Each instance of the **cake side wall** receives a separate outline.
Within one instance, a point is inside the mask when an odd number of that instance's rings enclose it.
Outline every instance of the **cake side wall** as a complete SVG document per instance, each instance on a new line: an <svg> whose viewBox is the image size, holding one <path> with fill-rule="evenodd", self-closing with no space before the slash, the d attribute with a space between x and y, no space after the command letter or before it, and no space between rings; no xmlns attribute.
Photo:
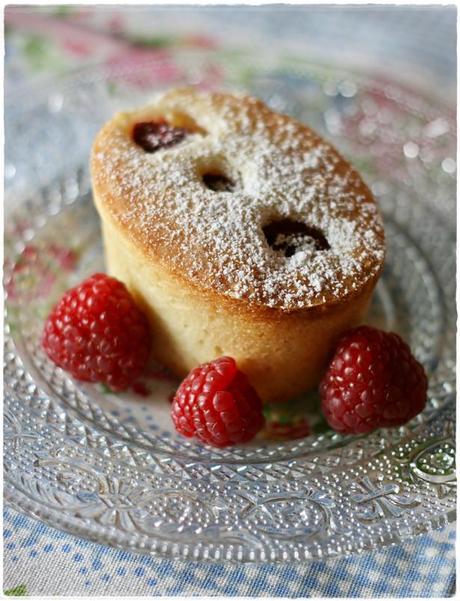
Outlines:
<svg viewBox="0 0 460 601"><path fill-rule="evenodd" d="M275 310L269 313L264 309L259 313L252 308L235 310L235 305L215 295L203 294L195 287L186 285L161 265L146 258L126 236L107 218L102 219L102 228L108 272L124 282L150 320L153 337L153 357L181 377L199 364L223 355L229 355L235 358L240 368L245 372L263 400L267 402L283 402L316 385L336 339L344 331L363 320L375 281L371 283L352 299L321 313L309 310L283 314Z"/></svg>

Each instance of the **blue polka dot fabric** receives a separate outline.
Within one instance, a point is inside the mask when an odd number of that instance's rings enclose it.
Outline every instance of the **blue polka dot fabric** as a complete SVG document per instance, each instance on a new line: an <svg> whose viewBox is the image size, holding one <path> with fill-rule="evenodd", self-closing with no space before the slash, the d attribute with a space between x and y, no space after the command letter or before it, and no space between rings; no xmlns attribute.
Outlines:
<svg viewBox="0 0 460 601"><path fill-rule="evenodd" d="M130 595L171 596L308 597L449 597L455 593L455 529L453 525L431 534L414 538L401 545L347 558L290 565L252 565L210 564L156 559L100 545L63 533L18 512L6 505L4 511L4 589L12 594L74 596L126 596Z"/></svg>

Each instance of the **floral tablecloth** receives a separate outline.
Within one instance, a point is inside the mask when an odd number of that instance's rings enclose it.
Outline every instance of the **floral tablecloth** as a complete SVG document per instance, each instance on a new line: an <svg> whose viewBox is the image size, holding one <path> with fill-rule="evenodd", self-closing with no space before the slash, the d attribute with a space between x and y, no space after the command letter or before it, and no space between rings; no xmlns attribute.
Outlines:
<svg viewBox="0 0 460 601"><path fill-rule="evenodd" d="M76 7L61 6L36 8L9 7L5 14L6 36L5 90L7 94L23 94L31 82L41 82L80 66L90 64L132 65L150 55L166 56L176 48L231 52L238 46L263 48L267 53L283 50L286 54L315 57L319 60L341 60L423 90L427 94L442 97L447 104L455 103L455 8L395 8L353 9L309 7L207 7L158 8ZM455 592L454 526L409 541L403 545L352 557L292 566L242 566L159 560L97 545L50 528L6 506L4 510L4 589L7 595L205 595L309 597L448 596ZM5 166L6 183L14 184L15 173ZM220 76L211 69L208 76L211 80Z"/></svg>

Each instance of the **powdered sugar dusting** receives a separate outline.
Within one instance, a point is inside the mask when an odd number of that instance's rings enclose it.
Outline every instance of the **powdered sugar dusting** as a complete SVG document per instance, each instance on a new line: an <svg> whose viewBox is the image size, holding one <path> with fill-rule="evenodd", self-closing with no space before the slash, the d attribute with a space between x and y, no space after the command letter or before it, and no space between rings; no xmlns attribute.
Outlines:
<svg viewBox="0 0 460 601"><path fill-rule="evenodd" d="M210 95L189 90L169 92L153 104L152 115L186 113L207 133L190 135L176 146L149 155L133 143L130 136L132 125L140 118L134 114L120 115L100 133L94 146L92 163L94 183L100 197L102 190L110 190L113 201L106 203L115 218L157 258L201 287L209 288L229 297L288 311L339 301L356 292L380 270L384 257L383 231L380 215L372 197L355 172L324 142L307 129L293 120L273 113L256 100L228 95ZM318 229L326 239L330 248L318 250L308 236L295 238L296 253L288 257L268 245L262 228L270 222L288 218ZM203 184L202 174L217 170L236 183L232 192L210 190Z"/></svg>

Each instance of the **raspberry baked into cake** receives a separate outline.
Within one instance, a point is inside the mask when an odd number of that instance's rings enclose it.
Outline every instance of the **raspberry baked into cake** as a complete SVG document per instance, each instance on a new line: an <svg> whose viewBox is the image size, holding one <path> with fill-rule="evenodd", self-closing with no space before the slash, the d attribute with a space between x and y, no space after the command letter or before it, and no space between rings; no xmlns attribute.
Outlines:
<svg viewBox="0 0 460 601"><path fill-rule="evenodd" d="M231 93L210 93L189 88L172 90L152 100L151 104L137 111L118 114L100 130L94 142L91 159L94 200L101 218L108 273L123 281L151 323L153 357L182 377L195 366L223 355L232 356L265 402L283 401L317 384L339 335L362 321L384 261L385 247L382 220L373 197L357 173L333 147L300 122L272 111L256 98Z"/></svg>

